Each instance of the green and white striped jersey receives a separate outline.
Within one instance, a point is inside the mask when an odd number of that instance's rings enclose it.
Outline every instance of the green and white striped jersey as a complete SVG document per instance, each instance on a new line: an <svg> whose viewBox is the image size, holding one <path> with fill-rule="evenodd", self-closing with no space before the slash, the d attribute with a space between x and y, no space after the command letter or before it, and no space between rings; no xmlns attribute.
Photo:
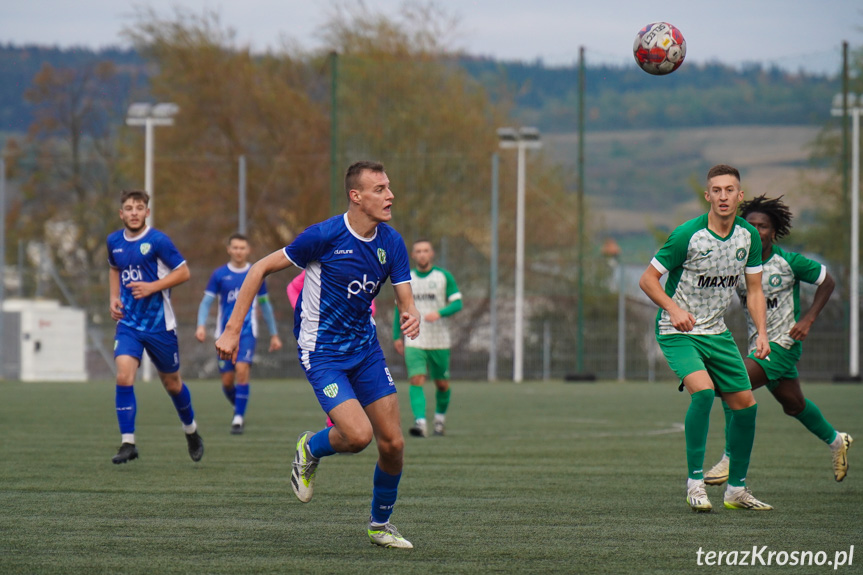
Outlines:
<svg viewBox="0 0 863 575"><path fill-rule="evenodd" d="M650 263L662 274L669 273L664 290L681 308L691 313L695 318L695 325L690 334L697 335L720 334L727 331L724 317L737 284L745 283L744 274L754 274L761 271L761 243L758 231L742 218L737 217L728 236L723 239L708 229L708 214L704 214L677 227ZM660 308L656 320L656 335L680 333L671 324L668 312Z"/></svg>
<svg viewBox="0 0 863 575"><path fill-rule="evenodd" d="M775 342L788 350L797 342L789 336L790 330L799 319L800 311L800 281L820 286L826 277L827 271L825 266L797 253L785 251L774 245L770 257L763 262L762 285L767 305L767 334L769 341ZM746 295L747 291L745 283L740 283L737 288L747 321L749 337L749 351L754 350L757 333L746 305Z"/></svg>

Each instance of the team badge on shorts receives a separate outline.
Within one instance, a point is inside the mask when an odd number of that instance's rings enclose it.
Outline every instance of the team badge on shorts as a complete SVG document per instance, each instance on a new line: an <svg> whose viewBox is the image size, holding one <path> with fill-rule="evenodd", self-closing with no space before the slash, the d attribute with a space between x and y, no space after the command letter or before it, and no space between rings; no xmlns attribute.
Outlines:
<svg viewBox="0 0 863 575"><path fill-rule="evenodd" d="M140 245L140 251L142 255L146 255L150 251L151 247L150 243L145 242Z"/></svg>
<svg viewBox="0 0 863 575"><path fill-rule="evenodd" d="M382 248L378 248L377 253L378 259L381 264L385 264L386 262L386 251Z"/></svg>
<svg viewBox="0 0 863 575"><path fill-rule="evenodd" d="M337 383L331 383L323 389L323 393L330 398L335 398L338 394L339 389Z"/></svg>

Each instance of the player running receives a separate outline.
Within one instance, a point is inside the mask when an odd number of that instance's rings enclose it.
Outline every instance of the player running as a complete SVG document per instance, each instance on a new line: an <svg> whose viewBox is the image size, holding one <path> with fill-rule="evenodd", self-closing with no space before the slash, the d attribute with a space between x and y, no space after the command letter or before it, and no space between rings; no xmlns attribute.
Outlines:
<svg viewBox="0 0 863 575"><path fill-rule="evenodd" d="M799 420L811 433L827 443L831 450L834 478L838 482L843 480L848 470L847 452L853 440L849 434L836 431L823 415L818 407L803 395L796 366L802 354L802 343L833 292L835 281L824 266L797 253L785 251L774 243L788 234L791 227L792 214L781 198L769 199L762 195L740 205L741 216L757 229L761 238L763 267L762 286L767 302L767 333L770 344L770 356L766 359L758 358L754 352L755 327L746 306L747 296L746 286L738 283L737 290L743 304L749 328L749 355L744 360L753 390L766 385L786 413ZM726 421L726 451L721 460L704 476L705 484L720 485L728 480L728 429L732 412L722 400ZM811 307L800 317L799 287L801 281L818 286Z"/></svg>
<svg viewBox="0 0 863 575"><path fill-rule="evenodd" d="M403 341L397 307L394 319L393 340L396 351L405 357L410 385L410 401L415 423L408 431L412 436L427 437L426 402L423 388L427 375L434 379L436 387L433 429L435 435L442 436L445 432L445 419L450 400L450 338L446 318L462 310L462 296L451 273L434 265L434 251L430 241L422 239L414 242L411 255L417 267L411 270L411 285L417 307L424 322L422 334L414 340Z"/></svg>
<svg viewBox="0 0 863 575"><path fill-rule="evenodd" d="M401 330L412 339L419 334L420 318L412 297L408 256L401 235L385 223L390 220L393 194L383 165L372 162L358 162L348 168L344 181L349 204L347 212L306 228L291 244L252 265L238 295L232 315L216 345L222 359L236 358L242 321L266 276L293 265L306 270L302 292L296 305L294 334L297 338L299 360L323 410L335 424L316 433L302 432L297 441L291 480L293 490L300 501L307 502L312 498L316 470L321 458L338 453L359 453L375 438L379 454L373 477L371 515L367 530L371 543L386 547L413 548L389 521L396 501L403 464L404 442L395 387L379 344L370 307L382 284L390 277L402 318Z"/></svg>
<svg viewBox="0 0 863 575"><path fill-rule="evenodd" d="M127 190L121 194L119 215L125 227L109 235L107 239L111 316L117 323L114 347L116 371L116 411L121 434L121 446L111 462L121 464L139 458L135 437L136 400L134 390L134 379L145 349L148 353L164 387L171 398L183 425L190 457L196 462L202 458L204 450L203 441L198 433L190 392L178 373L180 366L175 316L170 301L170 289L190 279L189 268L169 237L160 231L147 226L149 196L145 191Z"/></svg>
<svg viewBox="0 0 863 575"><path fill-rule="evenodd" d="M708 170L705 198L711 206L708 212L676 228L642 275L639 286L659 308L656 323L656 338L671 368L681 380L680 391L685 387L692 398L685 419L685 435L688 473L686 501L694 511L710 511L712 507L705 490L703 468L710 413L717 388L733 410L729 431L730 473L724 499L725 508L735 509L770 510L771 506L756 499L746 487L745 481L754 439L757 407L739 350L723 319L738 281L745 281L749 292L747 305L755 326L755 357L765 358L769 351L766 327L766 305L761 286L761 243L758 231L736 213L743 196L738 169L721 164ZM659 280L666 272L669 276L664 289Z"/></svg>
<svg viewBox="0 0 863 575"><path fill-rule="evenodd" d="M276 323L272 307L269 301L266 284L262 283L261 287L253 304L243 323L240 339L240 346L236 362L219 359L219 370L221 375L223 393L234 408L234 412L229 433L237 435L244 432L245 416L250 390L250 371L254 358L258 329L256 309L260 309L271 335L268 352L280 350L283 345L278 335ZM218 296L218 307L215 338L220 336L231 313L238 292L251 266L248 260L250 250L248 240L243 234L235 233L229 237L227 250L231 261L213 271L198 310L196 337L202 343L206 338L206 321L212 304Z"/></svg>

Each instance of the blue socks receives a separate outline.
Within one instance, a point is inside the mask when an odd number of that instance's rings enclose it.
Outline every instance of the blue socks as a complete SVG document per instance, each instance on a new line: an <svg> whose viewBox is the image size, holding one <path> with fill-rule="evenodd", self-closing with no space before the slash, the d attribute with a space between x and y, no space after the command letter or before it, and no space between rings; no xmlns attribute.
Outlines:
<svg viewBox="0 0 863 575"><path fill-rule="evenodd" d="M115 401L117 417L121 434L131 434L135 432L136 402L136 398L133 386L126 386L116 385Z"/></svg>
<svg viewBox="0 0 863 575"><path fill-rule="evenodd" d="M194 412L192 406L190 393L185 383L183 383L180 393L174 396L170 396L173 402L181 421L185 425L190 425L194 419Z"/></svg>
<svg viewBox="0 0 863 575"><path fill-rule="evenodd" d="M244 416L246 409L250 390L250 386L249 382L244 384L235 384L234 389L234 408L235 406L234 415Z"/></svg>
<svg viewBox="0 0 863 575"><path fill-rule="evenodd" d="M309 441L309 450L314 457L319 458L335 454L336 452L330 444L329 435L330 428L325 428L312 436Z"/></svg>
<svg viewBox="0 0 863 575"><path fill-rule="evenodd" d="M371 508L371 522L377 524L387 524L391 515L397 498L398 485L401 477L401 472L397 475L391 475L383 471L376 465L374 473L373 486L373 494Z"/></svg>

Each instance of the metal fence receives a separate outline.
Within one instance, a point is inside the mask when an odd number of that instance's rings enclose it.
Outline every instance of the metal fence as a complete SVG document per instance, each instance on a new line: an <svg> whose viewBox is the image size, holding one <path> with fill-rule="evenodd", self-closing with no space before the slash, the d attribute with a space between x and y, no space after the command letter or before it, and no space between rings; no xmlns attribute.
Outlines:
<svg viewBox="0 0 863 575"><path fill-rule="evenodd" d="M576 297L561 289L553 295L528 291L524 354L524 379L564 379L568 376L590 374L601 380L619 378L619 350L624 350L623 377L628 380L668 380L674 378L653 338L656 307L638 290L636 274L629 274L624 295L623 346L619 341L618 295L612 286L594 288L585 304L582 371L578 369L576 354L579 332L575 318ZM491 333L488 281L488 263L477 257L470 270L459 269L465 262L464 246L450 246L449 251L459 253L459 258L443 256L459 282L464 298L464 311L448 319L453 340L451 373L454 379L481 380L488 379L492 336L497 343L497 378L504 381L512 378L514 304L508 278L501 281L498 309L498 333ZM86 310L88 321L87 366L90 379L112 379L114 326L107 312L107 269L85 272L71 270L57 271L47 259L34 267L26 257L19 266L7 266L6 297L51 298ZM799 370L803 379L826 380L848 373L848 314L841 290L837 290L806 340ZM194 338L197 310L210 269L191 265L193 280L172 290L172 301L178 318L182 372L186 379L219 377L211 336L204 345ZM268 338L263 324L254 371L255 378L302 378L292 333L293 314L284 290L297 271L286 271L268 278L268 286L285 348L271 355L266 349ZM405 378L404 363L392 347L393 300L391 286L385 285L378 297L377 316L378 336L394 377ZM745 350L746 328L740 308L735 302L726 319L742 350ZM803 310L810 303L813 289L806 285L801 294ZM208 329L214 329L215 313L210 314Z"/></svg>

